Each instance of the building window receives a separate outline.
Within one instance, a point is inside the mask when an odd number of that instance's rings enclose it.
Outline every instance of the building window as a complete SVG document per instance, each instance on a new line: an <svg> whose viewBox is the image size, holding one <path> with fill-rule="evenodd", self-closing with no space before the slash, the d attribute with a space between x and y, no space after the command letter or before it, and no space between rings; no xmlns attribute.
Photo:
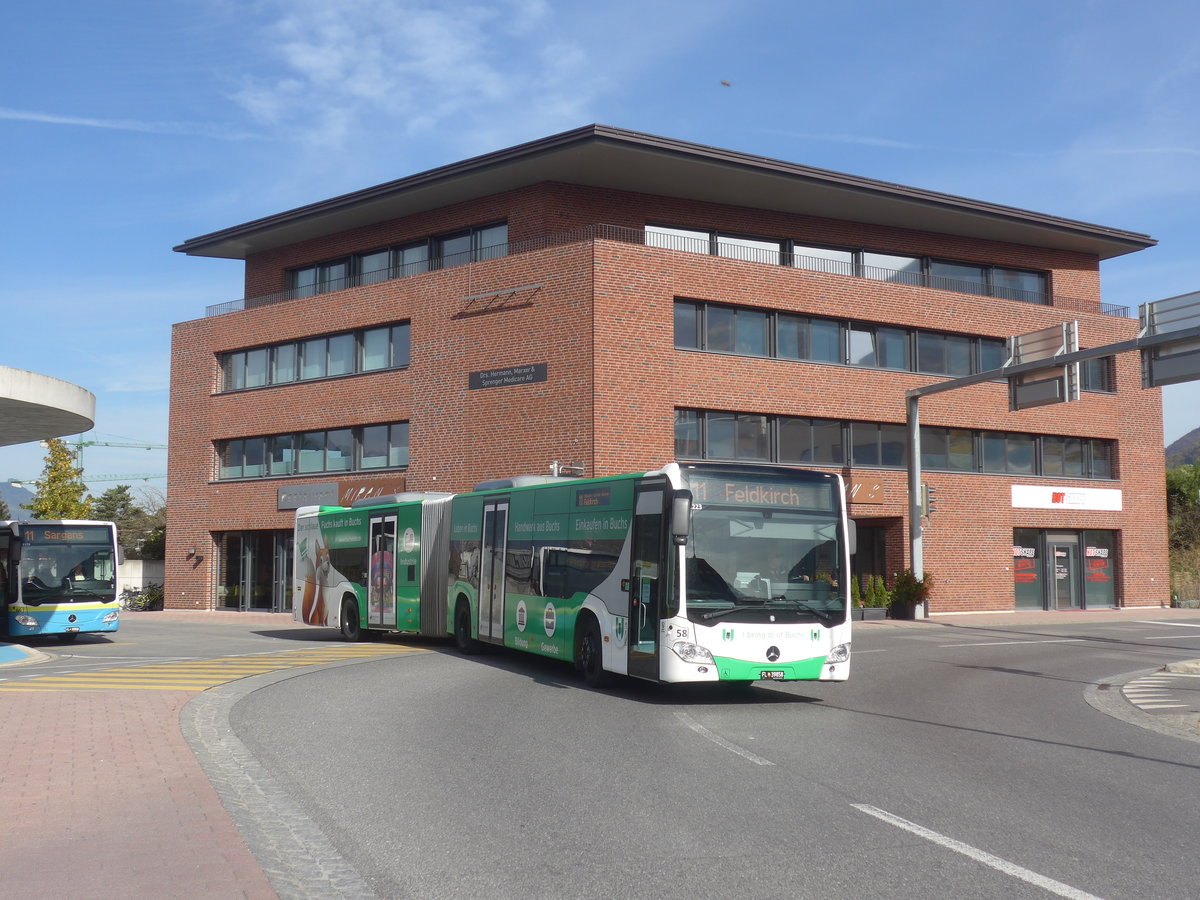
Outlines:
<svg viewBox="0 0 1200 900"><path fill-rule="evenodd" d="M917 333L917 371L924 373L944 375L951 377L958 377L972 374L973 357L970 337L921 331Z"/></svg>
<svg viewBox="0 0 1200 900"><path fill-rule="evenodd" d="M922 282L922 262L921 258L869 252L862 252L861 257L861 268L863 277L873 280L883 281L894 283L920 286Z"/></svg>
<svg viewBox="0 0 1200 900"><path fill-rule="evenodd" d="M779 265L782 246L782 242L755 238L733 236L717 233L715 239L717 255L727 258L738 259L775 265Z"/></svg>
<svg viewBox="0 0 1200 900"><path fill-rule="evenodd" d="M759 356L935 374L953 377L999 368L1007 358L1005 341L997 339L911 330L878 324L805 317L779 312L689 300L675 300L675 348L751 356Z"/></svg>
<svg viewBox="0 0 1200 900"><path fill-rule="evenodd" d="M675 456L680 459L715 459L807 465L904 468L909 456L906 424L837 420L688 409L675 410ZM936 471L1098 479L1113 479L1115 443L1107 440L977 431L925 425L921 427L921 468Z"/></svg>
<svg viewBox="0 0 1200 900"><path fill-rule="evenodd" d="M508 252L508 223L494 223L436 236L394 247L377 249L338 260L301 267L288 271L288 294L293 299L336 291L359 285L373 284L393 278L406 277L428 271L434 267L448 268L470 262L504 257Z"/></svg>
<svg viewBox="0 0 1200 900"><path fill-rule="evenodd" d="M331 472L335 473L407 466L409 461L409 427L407 422L260 437L241 438L217 442L218 480L276 477Z"/></svg>
<svg viewBox="0 0 1200 900"><path fill-rule="evenodd" d="M838 321L795 316L780 313L776 315L776 355L781 358L832 363L842 363L841 336L841 325Z"/></svg>
<svg viewBox="0 0 1200 900"><path fill-rule="evenodd" d="M1087 360L1080 363L1081 390L1093 392L1102 392L1111 393L1116 391L1115 383L1114 366L1115 361L1113 357L1106 357L1098 359Z"/></svg>
<svg viewBox="0 0 1200 900"><path fill-rule="evenodd" d="M860 249L827 247L768 237L737 235L711 230L647 224L645 228L645 241L648 246L771 264L782 264L806 270L985 296L990 296L1044 305L1049 301L1047 277L1044 273L976 263L941 260Z"/></svg>
<svg viewBox="0 0 1200 900"><path fill-rule="evenodd" d="M221 391L232 391L409 366L410 355L410 327L407 322L354 332L310 338L302 341L222 354L219 359L222 376Z"/></svg>
<svg viewBox="0 0 1200 900"><path fill-rule="evenodd" d="M289 289L292 298L308 297L317 294L342 290L351 285L348 277L351 259L342 259L336 261L312 265L292 270L289 274Z"/></svg>
<svg viewBox="0 0 1200 900"><path fill-rule="evenodd" d="M851 438L851 465L869 467L898 467L906 465L907 455L907 431L904 425L857 422L851 422L850 426Z"/></svg>
<svg viewBox="0 0 1200 900"><path fill-rule="evenodd" d="M855 251L850 250L794 244L792 252L792 266L802 269L840 275L851 276L856 274L855 259Z"/></svg>

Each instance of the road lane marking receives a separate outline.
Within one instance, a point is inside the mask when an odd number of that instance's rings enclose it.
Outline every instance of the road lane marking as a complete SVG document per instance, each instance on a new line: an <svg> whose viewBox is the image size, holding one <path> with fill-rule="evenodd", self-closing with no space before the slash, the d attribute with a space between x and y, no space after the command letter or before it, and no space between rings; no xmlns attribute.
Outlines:
<svg viewBox="0 0 1200 900"><path fill-rule="evenodd" d="M1170 622L1155 620L1136 620L1138 624L1153 624L1157 626L1172 627L1185 627L1200 628L1200 623L1192 623Z"/></svg>
<svg viewBox="0 0 1200 900"><path fill-rule="evenodd" d="M302 667L348 661L379 659L407 654L428 652L421 648L363 644L358 647L339 647L282 651L207 659L199 658L166 658L164 662L132 664L117 668L57 669L45 672L24 672L19 682L0 679L0 692L13 691L181 690L198 692L249 676Z"/></svg>
<svg viewBox="0 0 1200 900"><path fill-rule="evenodd" d="M941 648L968 647L983 646L997 646L1023 644L1061 643L1078 642L1087 642L1093 639L1048 639L1046 640L1027 640L1023 641L1009 640L991 642L950 644L946 645L940 645Z"/></svg>
<svg viewBox="0 0 1200 900"><path fill-rule="evenodd" d="M1001 872L1072 900L1101 900L1098 897L1032 871L1013 863L872 806L864 804L851 804L856 809L880 820L982 863Z"/></svg>
<svg viewBox="0 0 1200 900"><path fill-rule="evenodd" d="M690 729L708 740L760 766L774 766L773 762L757 755L723 738L706 728L686 713L681 711L676 711L674 715Z"/></svg>
<svg viewBox="0 0 1200 900"><path fill-rule="evenodd" d="M1184 635L1177 633L1169 635L1149 636L1142 636L1140 640L1177 640L1200 639L1200 634L1194 635L1190 638Z"/></svg>

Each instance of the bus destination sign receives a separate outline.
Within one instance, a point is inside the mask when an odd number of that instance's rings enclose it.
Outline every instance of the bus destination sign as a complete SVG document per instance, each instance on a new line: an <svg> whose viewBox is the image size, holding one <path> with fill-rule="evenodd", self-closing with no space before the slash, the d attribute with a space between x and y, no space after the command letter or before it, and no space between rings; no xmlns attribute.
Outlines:
<svg viewBox="0 0 1200 900"><path fill-rule="evenodd" d="M739 479L705 478L693 478L691 486L694 501L701 504L829 510L833 508L833 498L831 482L795 482L751 481Z"/></svg>
<svg viewBox="0 0 1200 900"><path fill-rule="evenodd" d="M22 529L22 542L29 544L54 544L87 542L104 544L109 538L109 530L106 526L94 525L62 525L48 526L41 525L31 527L27 526Z"/></svg>

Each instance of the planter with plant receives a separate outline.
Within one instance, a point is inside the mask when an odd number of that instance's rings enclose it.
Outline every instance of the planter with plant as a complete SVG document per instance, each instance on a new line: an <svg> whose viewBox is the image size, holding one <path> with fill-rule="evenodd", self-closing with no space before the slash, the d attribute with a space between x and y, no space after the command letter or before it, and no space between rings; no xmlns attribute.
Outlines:
<svg viewBox="0 0 1200 900"><path fill-rule="evenodd" d="M917 576L911 570L907 569L896 574L891 592L891 598L888 608L890 617L897 619L912 619L918 606L926 602L932 589L933 580L931 574L925 573L922 578Z"/></svg>

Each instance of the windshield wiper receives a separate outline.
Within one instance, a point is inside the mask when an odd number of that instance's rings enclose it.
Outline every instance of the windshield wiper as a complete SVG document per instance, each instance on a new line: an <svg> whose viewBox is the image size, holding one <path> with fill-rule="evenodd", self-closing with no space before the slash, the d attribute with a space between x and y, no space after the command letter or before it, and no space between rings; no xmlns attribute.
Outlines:
<svg viewBox="0 0 1200 900"><path fill-rule="evenodd" d="M774 598L770 600L753 598L747 598L752 604L783 603L790 604L792 608L809 613L825 624L830 625L837 624L838 620L826 611L815 608L802 601L794 600L785 600L781 598ZM701 614L699 618L706 621L724 616L734 612L745 610L748 605L740 605Z"/></svg>
<svg viewBox="0 0 1200 900"><path fill-rule="evenodd" d="M742 606L733 606L728 608L701 614L700 617L703 620L708 620L724 616L730 613L740 611L747 607Z"/></svg>
<svg viewBox="0 0 1200 900"><path fill-rule="evenodd" d="M112 598L111 596L86 588L73 588L63 593L63 596L69 598L73 595L83 595L95 598L105 602L111 602Z"/></svg>
<svg viewBox="0 0 1200 900"><path fill-rule="evenodd" d="M837 623L837 619L827 612L816 608L803 601L795 600L791 600L794 606L812 614L822 622L828 625L833 625Z"/></svg>

